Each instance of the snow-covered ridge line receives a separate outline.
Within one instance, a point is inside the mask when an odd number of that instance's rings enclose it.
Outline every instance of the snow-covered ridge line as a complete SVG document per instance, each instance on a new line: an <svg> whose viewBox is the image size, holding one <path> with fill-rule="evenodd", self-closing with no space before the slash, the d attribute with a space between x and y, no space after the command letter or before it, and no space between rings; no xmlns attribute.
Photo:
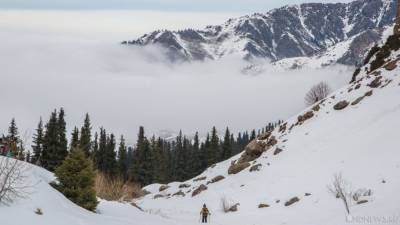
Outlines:
<svg viewBox="0 0 400 225"><path fill-rule="evenodd" d="M208 26L202 30L189 29L178 31L161 30L146 34L136 40L124 41L124 44L144 46L153 44L160 45L167 49L167 56L172 60L194 60L217 59L230 55L238 55L246 59L259 58L266 58L274 61L297 57L312 57L327 54L328 49L343 42L350 42L344 52L334 58L334 62L349 65L359 64L367 53L363 50L381 40L384 27L393 25L396 9L396 0L361 0L348 3L325 4L321 3L307 3L299 5L287 6L272 10L266 13L257 13L229 20L222 25Z"/></svg>

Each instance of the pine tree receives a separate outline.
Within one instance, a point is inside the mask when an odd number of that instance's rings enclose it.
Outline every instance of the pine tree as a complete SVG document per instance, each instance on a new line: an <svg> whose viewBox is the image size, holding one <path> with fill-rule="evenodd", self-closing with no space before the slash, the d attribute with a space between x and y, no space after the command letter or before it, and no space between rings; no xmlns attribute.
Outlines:
<svg viewBox="0 0 400 225"><path fill-rule="evenodd" d="M208 166L215 164L217 162L219 153L219 138L217 134L217 131L215 127L214 128L213 126L211 135L210 146L208 156Z"/></svg>
<svg viewBox="0 0 400 225"><path fill-rule="evenodd" d="M58 140L57 149L57 153L59 164L63 161L68 154L68 143L67 139L66 130L65 113L63 108L61 108L58 115L57 124L57 130Z"/></svg>
<svg viewBox="0 0 400 225"><path fill-rule="evenodd" d="M12 121L11 119L10 125L8 129L8 138L9 138L13 141L17 143L19 142L19 134L15 119L16 118L12 118Z"/></svg>
<svg viewBox="0 0 400 225"><path fill-rule="evenodd" d="M96 157L97 167L100 171L106 171L106 163L105 163L107 147L107 136L106 132L104 128L100 128L99 141L97 155Z"/></svg>
<svg viewBox="0 0 400 225"><path fill-rule="evenodd" d="M56 170L55 169L61 162L58 161L57 150L59 142L58 136L57 117L57 112L56 110L51 113L51 114L50 118L46 125L46 130L43 139L43 147L41 159L41 165L48 170L52 171Z"/></svg>
<svg viewBox="0 0 400 225"><path fill-rule="evenodd" d="M116 146L116 142L114 134L111 133L107 138L106 152L105 157L106 157L104 161L105 163L105 173L110 176L114 176L117 175L118 171L118 167L116 159L116 154L115 150Z"/></svg>
<svg viewBox="0 0 400 225"><path fill-rule="evenodd" d="M95 165L97 169L98 167L97 164L98 166L97 160L99 147L98 140L98 134L99 133L95 132L94 139L93 143L92 150L91 158L94 163L94 165Z"/></svg>
<svg viewBox="0 0 400 225"><path fill-rule="evenodd" d="M71 135L72 136L70 146L70 152L73 149L77 148L79 145L79 131L77 127L75 127Z"/></svg>
<svg viewBox="0 0 400 225"><path fill-rule="evenodd" d="M86 156L88 156L90 155L91 145L92 145L91 138L91 124L89 115L88 112L85 116L84 124L81 129L80 143L79 144L80 148L85 152Z"/></svg>
<svg viewBox="0 0 400 225"><path fill-rule="evenodd" d="M184 147L184 138L182 135L182 131L180 131L178 136L176 138L175 150L176 154L176 180L181 181L183 181L186 176L186 166L185 168L186 163L185 159L186 159L185 155L186 153Z"/></svg>
<svg viewBox="0 0 400 225"><path fill-rule="evenodd" d="M226 129L223 142L222 147L221 161L224 160L228 159L232 154L232 148L231 135L229 129L230 128L226 128Z"/></svg>
<svg viewBox="0 0 400 225"><path fill-rule="evenodd" d="M33 154L31 161L32 163L40 165L41 153L42 155L43 147L43 141L44 135L42 118L41 117L36 130L36 134L34 134L32 143L34 144L32 146Z"/></svg>
<svg viewBox="0 0 400 225"><path fill-rule="evenodd" d="M118 150L118 168L120 176L125 180L127 179L127 173L128 169L127 160L127 148L125 144L125 140L123 136L121 136Z"/></svg>
<svg viewBox="0 0 400 225"><path fill-rule="evenodd" d="M133 160L132 171L130 176L132 180L139 183L143 185L150 184L153 179L153 173L152 156L149 142L145 136L144 132L144 128L141 126L139 129L138 138L135 149L133 153Z"/></svg>
<svg viewBox="0 0 400 225"><path fill-rule="evenodd" d="M192 168L191 175L191 177L193 177L201 173L202 171L200 145L199 136L197 131L193 139L192 153L191 156L190 164Z"/></svg>
<svg viewBox="0 0 400 225"><path fill-rule="evenodd" d="M251 135L250 140L254 140L256 137L256 131L253 129L251 133Z"/></svg>
<svg viewBox="0 0 400 225"><path fill-rule="evenodd" d="M93 167L92 161L86 158L84 153L80 148L76 148L68 155L61 165L56 169L55 174L60 184L54 184L55 187L69 199L73 202L82 207L89 210L94 211L98 203L97 201L96 194L94 187L95 183L95 171Z"/></svg>

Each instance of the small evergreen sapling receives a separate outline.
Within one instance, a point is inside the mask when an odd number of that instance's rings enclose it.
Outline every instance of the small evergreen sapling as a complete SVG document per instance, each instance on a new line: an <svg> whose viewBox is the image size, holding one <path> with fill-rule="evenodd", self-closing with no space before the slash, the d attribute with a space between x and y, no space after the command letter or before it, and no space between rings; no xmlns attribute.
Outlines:
<svg viewBox="0 0 400 225"><path fill-rule="evenodd" d="M76 204L86 209L93 211L95 210L98 203L96 196L95 188L95 171L92 164L92 161L86 158L85 154L80 148L76 148L68 155L61 165L56 169L55 174L57 176L59 183L54 185L55 187L69 199Z"/></svg>

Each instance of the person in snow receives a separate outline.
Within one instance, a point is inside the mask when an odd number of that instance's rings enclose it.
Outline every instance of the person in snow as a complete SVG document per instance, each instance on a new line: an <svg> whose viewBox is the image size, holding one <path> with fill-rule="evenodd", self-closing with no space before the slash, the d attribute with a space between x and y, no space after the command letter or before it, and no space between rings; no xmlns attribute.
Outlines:
<svg viewBox="0 0 400 225"><path fill-rule="evenodd" d="M202 223L207 223L207 219L208 215L212 215L211 214L206 206L206 204L203 204L203 208L201 209L200 214L202 218Z"/></svg>

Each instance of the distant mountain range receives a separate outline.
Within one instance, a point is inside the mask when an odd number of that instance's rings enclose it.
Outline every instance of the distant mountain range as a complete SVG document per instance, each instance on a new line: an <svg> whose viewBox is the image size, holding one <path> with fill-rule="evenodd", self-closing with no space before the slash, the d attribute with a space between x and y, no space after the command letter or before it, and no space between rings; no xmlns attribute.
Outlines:
<svg viewBox="0 0 400 225"><path fill-rule="evenodd" d="M152 32L134 40L123 41L122 44L139 46L158 45L166 49L166 55L172 61L213 60L222 58L228 55L238 55L244 59L249 60L257 58L269 59L275 62L282 60L301 57L314 58L322 58L321 65L336 63L351 65L359 64L365 56L367 50L376 43L382 41L385 29L393 25L396 12L397 0L359 0L349 3L337 3L333 4L315 3L309 3L284 7L272 10L266 13L259 13L228 20L223 25L209 26L202 30L187 29L178 31L160 30ZM332 49L336 49L334 57L330 57ZM296 66L290 60L290 67Z"/></svg>

